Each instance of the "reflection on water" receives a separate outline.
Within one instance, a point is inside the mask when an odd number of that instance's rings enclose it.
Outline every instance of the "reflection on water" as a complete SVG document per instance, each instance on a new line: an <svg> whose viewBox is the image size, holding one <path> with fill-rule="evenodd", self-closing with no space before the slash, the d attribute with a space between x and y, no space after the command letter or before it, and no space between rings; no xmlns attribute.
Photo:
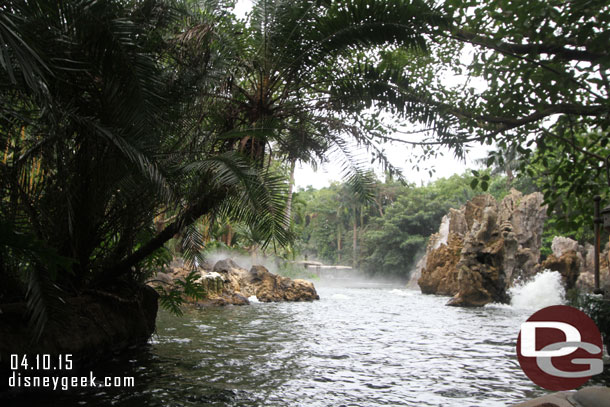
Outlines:
<svg viewBox="0 0 610 407"><path fill-rule="evenodd" d="M66 405L163 406L401 406L503 406L546 393L531 383L519 368L514 349L519 326L533 311L503 306L490 306L479 309L445 307L446 297L424 296L417 292L390 287L364 288L328 288L319 288L320 301L312 303L255 304L243 307L212 308L190 312L180 319L161 311L156 334L147 348L119 361L110 362L106 368L94 371L100 376L104 374L135 376L136 388L66 394L58 401ZM38 399L36 405L46 405Z"/></svg>

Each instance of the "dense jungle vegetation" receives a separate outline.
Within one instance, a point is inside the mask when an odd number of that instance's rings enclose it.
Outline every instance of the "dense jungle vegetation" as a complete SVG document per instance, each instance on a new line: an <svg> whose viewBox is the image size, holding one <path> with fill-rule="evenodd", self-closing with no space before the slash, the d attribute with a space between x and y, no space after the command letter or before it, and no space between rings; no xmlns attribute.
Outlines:
<svg viewBox="0 0 610 407"><path fill-rule="evenodd" d="M314 254L331 261L359 263L381 272L404 273L445 209L464 200L478 188L503 193L505 181L484 171L440 181L421 189L402 185L400 171L384 157L384 142L412 146L413 167L443 145L462 157L469 145L485 143L498 147L485 164L505 168L518 155L518 171L544 194L557 226L584 240L593 194L608 197L607 169L609 112L609 6L602 0L583 2L546 1L390 0L256 0L246 21L235 18L233 1L193 0L30 1L8 0L0 4L0 303L26 301L38 332L64 299L92 288L110 290L130 282L144 280L171 256L170 248L193 263L206 247L223 244L277 251L290 258L297 252ZM327 160L341 162L346 182L323 190L293 192L295 163L319 163ZM366 149L388 175L384 183L374 179L353 152L354 146ZM458 84L445 80L449 75L459 79Z"/></svg>

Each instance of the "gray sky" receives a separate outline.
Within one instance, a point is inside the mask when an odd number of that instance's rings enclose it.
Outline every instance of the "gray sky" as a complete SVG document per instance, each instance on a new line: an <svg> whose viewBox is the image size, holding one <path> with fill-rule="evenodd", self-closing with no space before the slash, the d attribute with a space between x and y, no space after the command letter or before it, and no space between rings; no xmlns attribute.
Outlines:
<svg viewBox="0 0 610 407"><path fill-rule="evenodd" d="M466 158L466 162L455 159L450 151L446 149L439 149L444 154L439 157L427 160L419 166L423 169L419 172L412 169L412 165L405 160L413 153L407 145L396 143L387 143L383 147L391 163L395 166L402 169L406 179L417 184L425 183L443 177L447 177L457 173L462 173L468 168L474 168L473 160L484 157L490 148L486 146L473 146ZM317 189L327 186L333 181L341 181L340 165L330 162L318 168L316 172L308 165L298 165L295 174L295 186L304 188L310 185ZM250 9L252 4L251 0L238 0L234 11L238 18L243 18ZM431 178L427 169L432 167L435 171ZM381 175L381 168L372 167L377 173ZM370 157L369 160L364 159L365 162L370 162Z"/></svg>
<svg viewBox="0 0 610 407"><path fill-rule="evenodd" d="M425 184L436 179L462 173L469 168L473 169L477 167L472 161L486 156L489 146L474 146L466 156L466 161L457 160L448 149L439 149L444 155L421 162L419 172L412 169L412 164L406 161L408 156L413 154L408 146L397 144L386 144L385 149L387 157L394 166L401 168L407 181L419 184ZM316 173L309 165L298 165L295 174L295 183L297 187L306 187L310 185L316 188L327 186L333 181L341 181L341 175L340 165L330 162L319 168ZM381 178L382 172L380 168L372 167ZM428 169L434 169L432 177L428 174Z"/></svg>

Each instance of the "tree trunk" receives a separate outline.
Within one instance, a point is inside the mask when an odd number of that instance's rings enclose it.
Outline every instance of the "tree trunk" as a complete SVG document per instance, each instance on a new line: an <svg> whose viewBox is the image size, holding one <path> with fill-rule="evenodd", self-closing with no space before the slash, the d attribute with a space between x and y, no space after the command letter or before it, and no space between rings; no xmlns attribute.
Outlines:
<svg viewBox="0 0 610 407"><path fill-rule="evenodd" d="M233 235L233 231L231 226L229 223L227 226L226 245L229 247L231 247Z"/></svg>
<svg viewBox="0 0 610 407"><path fill-rule="evenodd" d="M341 227L339 223L338 222L337 233L337 245L338 261L339 265L341 262L341 242L342 244Z"/></svg>
<svg viewBox="0 0 610 407"><path fill-rule="evenodd" d="M379 200L375 199L374 201L378 209L380 216L381 217L383 218L384 217L384 213L382 203L381 205L381 200Z"/></svg>
<svg viewBox="0 0 610 407"><path fill-rule="evenodd" d="M514 179L514 175L512 170L510 167L510 163L506 168L506 173L507 177L506 179L508 188L510 188L512 185Z"/></svg>
<svg viewBox="0 0 610 407"><path fill-rule="evenodd" d="M211 212L226 196L226 191L215 191L205 196L196 203L190 207L180 216L173 222L167 226L159 233L145 244L114 266L104 271L97 281L95 285L106 283L132 271L132 268L162 246L185 227L191 224L204 214Z"/></svg>
<svg viewBox="0 0 610 407"><path fill-rule="evenodd" d="M292 159L290 162L290 176L288 190L288 195L286 204L285 217L285 227L287 230L291 223L291 210L293 194L293 190L295 179L295 175L296 159Z"/></svg>
<svg viewBox="0 0 610 407"><path fill-rule="evenodd" d="M352 267L355 269L357 266L357 239L358 241L357 232L357 214L356 207L354 204L353 211L354 211L353 216L353 250Z"/></svg>

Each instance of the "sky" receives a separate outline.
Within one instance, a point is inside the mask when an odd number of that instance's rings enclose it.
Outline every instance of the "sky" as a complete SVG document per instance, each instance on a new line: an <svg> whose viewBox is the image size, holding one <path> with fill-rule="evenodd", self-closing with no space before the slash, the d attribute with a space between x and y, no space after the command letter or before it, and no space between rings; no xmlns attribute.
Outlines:
<svg viewBox="0 0 610 407"><path fill-rule="evenodd" d="M412 164L406 161L413 152L409 146L397 143L387 143L382 146L390 162L396 167L402 169L405 179L418 185L425 184L436 179L462 173L468 169L473 169L477 167L474 161L487 155L490 147L475 145L469 150L464 161L454 157L453 153L447 149L439 149L439 156L432 158L420 163L420 171L412 170ZM341 164L332 162L328 162L314 170L310 165L298 164L295 173L295 184L297 189L311 186L317 189L325 187L334 181L341 181ZM238 0L234 12L238 18L244 18L252 6L251 0ZM380 177L383 171L378 167L371 167ZM363 162L371 162L366 160L366 154L362 151ZM428 173L428 169L434 169L432 176Z"/></svg>
<svg viewBox="0 0 610 407"><path fill-rule="evenodd" d="M439 149L441 156L423 161L420 165L420 171L412 170L412 164L406 161L412 153L409 147L397 144L386 144L385 150L388 158L391 163L402 170L404 178L409 182L421 185L437 179L463 173L468 169L474 169L480 167L473 161L486 156L489 150L488 146L473 146L466 156L466 160L460 160L454 157L452 152L447 149ZM316 172L310 165L298 165L295 174L295 184L297 188L305 188L311 186L317 189L327 186L334 181L341 181L341 165L331 162L319 167ZM381 179L382 170L378 167L371 166ZM428 173L428 169L434 169L432 176Z"/></svg>

